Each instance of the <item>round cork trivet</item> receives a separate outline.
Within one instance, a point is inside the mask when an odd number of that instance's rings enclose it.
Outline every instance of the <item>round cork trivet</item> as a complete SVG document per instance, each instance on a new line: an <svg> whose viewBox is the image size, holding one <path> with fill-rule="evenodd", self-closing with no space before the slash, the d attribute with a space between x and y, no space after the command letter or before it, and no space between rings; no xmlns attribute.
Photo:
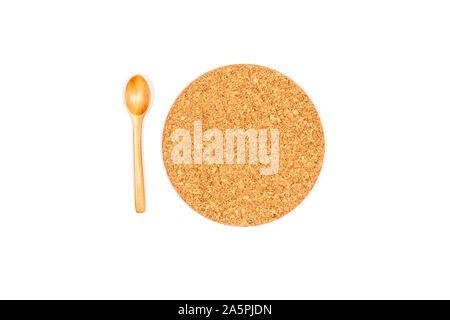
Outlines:
<svg viewBox="0 0 450 320"><path fill-rule="evenodd" d="M224 224L236 226L252 226L267 223L282 217L300 204L313 187L321 170L324 154L324 138L320 118L308 96L295 82L277 71L257 65L240 64L227 66L210 71L196 79L178 96L167 117L164 129L162 145L164 162L170 181L180 196L192 209L211 220Z"/></svg>

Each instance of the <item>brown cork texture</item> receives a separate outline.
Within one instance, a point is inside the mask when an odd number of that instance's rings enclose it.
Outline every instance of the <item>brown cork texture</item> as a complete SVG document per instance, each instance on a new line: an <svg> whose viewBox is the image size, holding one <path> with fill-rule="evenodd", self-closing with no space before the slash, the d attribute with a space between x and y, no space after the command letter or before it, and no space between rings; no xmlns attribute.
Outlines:
<svg viewBox="0 0 450 320"><path fill-rule="evenodd" d="M164 128L162 146L164 163L170 180L175 189L184 201L194 210L207 218L223 224L237 226L254 226L270 222L283 216L298 206L312 189L319 175L322 165L325 148L323 130L319 116L308 96L295 82L277 71L257 65L241 64L226 66L210 71L196 79L179 95L168 114ZM279 133L279 157L278 170L275 174L267 175L261 174L261 168L268 167L259 160L255 163L250 163L249 148L249 139L245 139L246 154L245 163L237 163L237 154L233 165L225 162L209 164L204 161L178 164L173 162L172 151L179 141L173 141L172 134L177 129L189 130L192 141L191 158L194 159L194 121L201 121L203 133L209 129L219 129L223 133L223 150L226 149L225 133L227 129L253 129L257 131L267 129L267 151L271 153L270 129L277 129ZM200 142L203 151L213 140Z"/></svg>

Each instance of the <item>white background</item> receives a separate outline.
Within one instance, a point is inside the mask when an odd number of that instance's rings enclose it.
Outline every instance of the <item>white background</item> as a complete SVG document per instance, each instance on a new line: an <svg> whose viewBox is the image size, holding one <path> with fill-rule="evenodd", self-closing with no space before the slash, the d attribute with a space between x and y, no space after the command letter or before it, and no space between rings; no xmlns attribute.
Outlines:
<svg viewBox="0 0 450 320"><path fill-rule="evenodd" d="M450 85L449 4L445 1L227 1L80 1L7 1L0 6L0 298L309 298L450 298L450 218L449 189ZM233 63L252 63L271 67L294 79L313 100L321 117L326 136L326 155L323 170L314 190L298 208L280 220L260 227L242 228L224 226L208 220L191 210L174 191L164 170L161 152L162 130L167 113L178 94L191 81L210 69ZM144 136L147 213L139 215L134 210L131 121L123 102L123 89L130 75L142 73L152 80L153 102L144 125Z"/></svg>

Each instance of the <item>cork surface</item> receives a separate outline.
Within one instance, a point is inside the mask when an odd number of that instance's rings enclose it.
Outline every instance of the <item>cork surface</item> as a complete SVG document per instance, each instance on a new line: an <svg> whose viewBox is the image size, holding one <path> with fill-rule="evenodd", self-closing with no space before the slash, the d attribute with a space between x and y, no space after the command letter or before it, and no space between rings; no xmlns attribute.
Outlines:
<svg viewBox="0 0 450 320"><path fill-rule="evenodd" d="M267 223L279 218L290 212L300 204L313 187L321 170L325 149L323 132L321 122L313 104L303 90L289 78L274 70L262 66L242 64L226 66L210 71L196 79L178 96L167 117L163 133L162 149L165 166L172 185L184 201L194 210L209 219L224 224L238 226L252 226ZM233 159L226 154L226 132L231 129L254 130L258 135L258 157L251 159L249 152L252 148L249 136L245 138L246 156L238 161L237 138L233 151L237 153ZM175 150L180 141L179 136L173 137L178 128L190 133L191 147L180 152L185 162L174 161ZM267 154L272 155L278 150L278 161L271 173L261 174L270 165L260 152L263 145L267 145ZM201 124L202 135L209 129L214 129L216 133L223 133L223 137L218 135L208 140L200 135L194 144L195 123ZM207 161L207 148L214 141L219 142L225 151L215 148L212 153L217 161ZM262 133L267 133L267 143L262 145ZM271 140L277 131L279 134L278 141Z"/></svg>

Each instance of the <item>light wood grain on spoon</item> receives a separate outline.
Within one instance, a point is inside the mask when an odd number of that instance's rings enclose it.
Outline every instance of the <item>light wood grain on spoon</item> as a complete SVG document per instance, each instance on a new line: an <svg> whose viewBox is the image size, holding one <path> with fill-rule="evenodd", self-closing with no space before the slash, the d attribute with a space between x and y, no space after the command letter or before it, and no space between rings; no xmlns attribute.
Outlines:
<svg viewBox="0 0 450 320"><path fill-rule="evenodd" d="M145 194L143 170L142 155L142 125L145 114L150 104L151 94L149 86L144 77L140 75L134 75L129 81L125 90L125 99L128 110L132 118L133 126L134 163L135 200L136 212L140 213L145 212Z"/></svg>

